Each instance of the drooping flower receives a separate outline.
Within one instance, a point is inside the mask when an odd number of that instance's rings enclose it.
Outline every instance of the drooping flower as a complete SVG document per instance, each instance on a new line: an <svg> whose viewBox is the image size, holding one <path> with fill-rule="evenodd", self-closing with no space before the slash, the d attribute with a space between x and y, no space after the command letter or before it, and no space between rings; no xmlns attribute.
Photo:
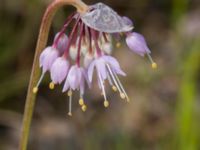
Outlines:
<svg viewBox="0 0 200 150"><path fill-rule="evenodd" d="M57 49L51 46L50 46L46 48L42 51L42 52L40 56L39 61L40 66L42 69L42 73L38 82L36 86L34 87L33 92L36 93L37 93L38 89L39 86L46 72L50 70L52 65L57 58L59 57L59 53Z"/></svg>
<svg viewBox="0 0 200 150"><path fill-rule="evenodd" d="M96 67L97 75L98 79L99 87L102 91L104 98L104 106L107 107L108 107L109 103L107 99L105 89L104 82L107 78L108 79L111 86L112 86L113 90L119 90L120 94L120 95L123 99L126 98L128 102L129 100L129 99L117 75L120 75L125 76L126 74L122 71L118 62L114 57L104 55L100 57L95 59L89 66L88 69L88 73L89 81L92 82L92 81L94 70Z"/></svg>
<svg viewBox="0 0 200 150"><path fill-rule="evenodd" d="M72 91L75 90L79 90L80 92L80 96L79 103L82 107L83 112L84 111L86 110L86 106L84 102L83 97L85 90L85 85L86 87L85 83L87 83L89 87L91 85L89 84L87 75L84 69L84 68L77 66L79 65L75 65L70 68L70 69L67 77L62 91L65 92L68 90L68 95L70 98L69 113L67 114L71 115L71 107L72 95Z"/></svg>
<svg viewBox="0 0 200 150"><path fill-rule="evenodd" d="M154 69L156 65L149 54L151 53L143 36L136 32L132 32L133 26L133 22L127 17L118 15L113 9L102 3L98 3L90 6L87 12L81 14L78 12L72 14L67 19L61 30L55 36L52 46L47 47L40 55L40 66L42 69L42 74L36 86L32 92L36 93L44 75L48 71L50 71L52 82L48 85L52 90L55 84L61 84L65 80L63 91L68 93L69 99L69 115L72 115L72 95L74 90L78 90L80 93L79 103L83 111L86 111L87 107L83 98L86 88L91 86L94 74L94 70L96 70L97 78L97 82L104 98L104 106L108 108L109 104L106 93L105 82L108 81L114 91L118 91L120 93L120 97L129 101L129 98L118 76L119 75L123 76L127 75L121 69L118 61L113 56L109 56L112 52L114 50L113 43L116 42L116 47L119 48L121 44L120 41L126 34L126 43L131 50L141 56L147 55L151 62ZM70 23L74 23L69 36L65 34ZM72 63L71 68L69 63Z"/></svg>
<svg viewBox="0 0 200 150"><path fill-rule="evenodd" d="M48 47L44 49L40 56L40 67L42 67L42 72L45 73L47 71L49 71L54 61L58 58L59 54L58 50L56 48L52 47Z"/></svg>
<svg viewBox="0 0 200 150"><path fill-rule="evenodd" d="M63 82L67 75L69 67L69 63L65 58L61 57L60 57L56 59L51 68L50 75L51 73L52 85L55 84L61 84Z"/></svg>
<svg viewBox="0 0 200 150"><path fill-rule="evenodd" d="M155 68L156 68L156 64L155 63L152 59L150 55L151 52L147 45L145 38L140 34L135 32L131 32L133 33L127 33L126 42L129 48L134 52L143 57L144 57L145 53L147 55L152 64L152 67Z"/></svg>
<svg viewBox="0 0 200 150"><path fill-rule="evenodd" d="M149 48L148 47L144 38L141 34L134 32L130 33L128 33L126 38L126 42L129 48L134 52L141 56L144 56L145 54L149 54L151 53Z"/></svg>

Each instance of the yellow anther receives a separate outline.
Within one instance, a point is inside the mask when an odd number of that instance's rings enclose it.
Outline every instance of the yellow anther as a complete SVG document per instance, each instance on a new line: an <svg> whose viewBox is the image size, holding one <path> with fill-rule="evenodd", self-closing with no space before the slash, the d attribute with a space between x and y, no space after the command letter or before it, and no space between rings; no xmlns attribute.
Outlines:
<svg viewBox="0 0 200 150"><path fill-rule="evenodd" d="M152 68L155 69L157 69L157 65L154 61L152 64Z"/></svg>
<svg viewBox="0 0 200 150"><path fill-rule="evenodd" d="M70 90L69 89L68 94L69 97L72 96L72 91Z"/></svg>
<svg viewBox="0 0 200 150"><path fill-rule="evenodd" d="M84 113L87 109L87 106L86 105L82 105L82 107L81 108Z"/></svg>
<svg viewBox="0 0 200 150"><path fill-rule="evenodd" d="M109 107L109 103L106 99L104 102L104 107L107 107L105 108Z"/></svg>
<svg viewBox="0 0 200 150"><path fill-rule="evenodd" d="M68 112L68 116L72 116L72 113L70 112Z"/></svg>
<svg viewBox="0 0 200 150"><path fill-rule="evenodd" d="M52 91L55 87L55 84L52 82L50 84L49 82L49 87Z"/></svg>
<svg viewBox="0 0 200 150"><path fill-rule="evenodd" d="M119 42L117 42L116 45L117 48L120 48L121 47L121 43Z"/></svg>
<svg viewBox="0 0 200 150"><path fill-rule="evenodd" d="M117 92L115 91L117 91L117 87L113 85L112 87L113 91Z"/></svg>
<svg viewBox="0 0 200 150"><path fill-rule="evenodd" d="M123 99L127 98L126 97L124 93L120 93L120 97Z"/></svg>
<svg viewBox="0 0 200 150"><path fill-rule="evenodd" d="M33 89L33 93L36 94L38 91L38 87L34 87Z"/></svg>
<svg viewBox="0 0 200 150"><path fill-rule="evenodd" d="M80 106L84 105L84 101L81 97L79 100L79 105L82 105Z"/></svg>

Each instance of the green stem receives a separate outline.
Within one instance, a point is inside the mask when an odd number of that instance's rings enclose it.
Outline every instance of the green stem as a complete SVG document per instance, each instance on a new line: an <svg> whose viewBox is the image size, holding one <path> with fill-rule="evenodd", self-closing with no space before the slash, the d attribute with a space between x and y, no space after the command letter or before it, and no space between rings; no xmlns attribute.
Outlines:
<svg viewBox="0 0 200 150"><path fill-rule="evenodd" d="M198 80L197 82L198 77L200 60L200 54L199 50L200 44L199 45L199 40L197 37L197 39L191 48L191 51L183 66L184 66L184 71L182 74L182 82L179 93L179 99L177 109L177 138L177 142L178 146L177 149L186 150L194 150L198 149L198 131L198 118L196 113L197 95L198 95L197 86Z"/></svg>
<svg viewBox="0 0 200 150"><path fill-rule="evenodd" d="M26 150L27 148L28 139L30 130L31 120L32 122L32 117L35 105L36 97L36 93L35 95L32 91L35 85L36 85L39 78L40 73L39 62L39 56L43 49L45 48L47 41L49 33L49 30L52 23L53 18L58 9L62 6L67 5L72 5L76 7L78 12L83 13L87 11L89 7L80 0L54 0L47 8L43 17L41 25L36 48L35 53L30 80L27 94L25 107L23 119L21 134L19 145L19 150Z"/></svg>

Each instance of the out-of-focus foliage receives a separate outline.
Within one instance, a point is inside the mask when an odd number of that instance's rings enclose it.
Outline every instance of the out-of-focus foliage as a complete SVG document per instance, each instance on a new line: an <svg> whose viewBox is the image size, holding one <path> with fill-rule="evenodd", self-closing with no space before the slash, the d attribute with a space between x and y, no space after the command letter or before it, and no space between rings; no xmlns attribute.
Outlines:
<svg viewBox="0 0 200 150"><path fill-rule="evenodd" d="M29 150L64 150L68 149L73 150L99 150L103 149L110 150L182 150L196 150L200 149L200 131L199 127L200 123L200 104L199 106L200 92L200 23L199 17L200 11L200 4L199 0L103 0L103 2L109 5L119 12L119 14L127 16L134 20L135 31L142 33L146 38L152 51L152 55L158 64L159 68L155 71L151 69L147 59L143 59L130 52L125 45L120 49L115 49L113 54L119 61L122 67L127 74L127 77L121 78L132 101L127 104L121 100L117 94L109 90L108 94L111 105L109 109L105 109L102 104L102 98L98 89L95 88L87 92L86 98L89 107L87 113L82 113L78 105L78 94L73 99L73 118L67 117L67 96L61 93L61 86L52 91L48 90L48 78L44 81L37 97L37 103L34 115L29 146ZM1 0L0 3L0 117L0 150L12 150L17 149L20 128L29 78L41 19L49 0ZM51 43L54 34L60 29L66 18L75 8L65 7L57 13L52 26L49 41ZM85 0L86 3L91 4L96 3L96 0Z"/></svg>

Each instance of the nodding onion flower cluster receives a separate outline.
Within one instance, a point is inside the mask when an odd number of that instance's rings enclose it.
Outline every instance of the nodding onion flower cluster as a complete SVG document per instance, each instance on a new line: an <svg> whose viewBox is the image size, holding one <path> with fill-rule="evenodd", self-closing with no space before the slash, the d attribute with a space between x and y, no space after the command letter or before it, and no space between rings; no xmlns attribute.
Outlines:
<svg viewBox="0 0 200 150"><path fill-rule="evenodd" d="M132 32L133 24L129 18L120 16L109 7L99 2L98 4L90 6L88 12L84 14L74 13L68 17L62 29L56 35L52 45L45 48L40 55L39 62L42 72L41 76L37 84L33 89L33 93L38 93L38 88L46 72L50 71L51 81L48 88L53 89L56 84L60 84L64 82L62 92L67 92L69 99L69 111L68 115L72 116L72 96L74 90L78 90L80 93L79 103L83 111L86 111L87 107L84 99L84 95L86 87L91 88L91 82L92 84L94 70L96 70L98 85L104 98L104 106L109 107L109 102L106 95L105 80L107 80L114 91L119 92L121 98L129 102L129 98L118 76L119 75L125 76L126 74L122 71L118 62L114 57L110 56L113 48L112 36L117 42L116 47L120 47L120 43L119 40L124 36L126 36L126 43L131 50L141 56L147 55L151 63L153 68L157 67L156 63L152 59L150 55L150 51L143 36L140 33ZM68 37L66 34L67 27L73 23L73 27ZM74 64L70 64L70 62L74 62ZM81 55L84 58L81 60Z"/></svg>

